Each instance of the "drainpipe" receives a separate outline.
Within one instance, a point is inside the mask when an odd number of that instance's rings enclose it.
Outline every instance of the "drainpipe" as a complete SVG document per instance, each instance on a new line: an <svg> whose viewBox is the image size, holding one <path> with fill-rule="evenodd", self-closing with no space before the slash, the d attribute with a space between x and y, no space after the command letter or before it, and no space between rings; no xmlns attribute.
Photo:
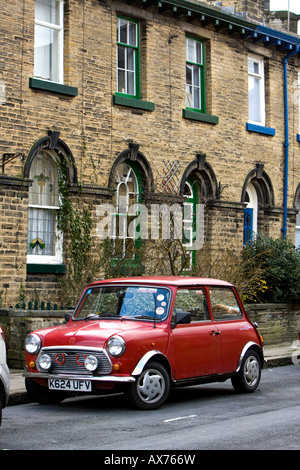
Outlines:
<svg viewBox="0 0 300 470"><path fill-rule="evenodd" d="M287 205L288 183L288 175L289 153L289 137L288 114L288 97L287 74L287 69L288 59L299 52L299 45L297 45L295 50L290 53L284 57L283 61L284 69L284 105L285 127L285 139L284 143L285 151L285 159L284 182L284 217L282 230L284 239L286 238L287 230Z"/></svg>

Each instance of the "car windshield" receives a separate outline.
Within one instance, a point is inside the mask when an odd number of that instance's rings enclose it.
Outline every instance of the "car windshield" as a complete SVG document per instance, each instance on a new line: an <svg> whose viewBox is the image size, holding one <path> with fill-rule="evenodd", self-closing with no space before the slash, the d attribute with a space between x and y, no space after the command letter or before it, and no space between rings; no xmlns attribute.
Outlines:
<svg viewBox="0 0 300 470"><path fill-rule="evenodd" d="M168 309L170 293L166 288L143 286L96 286L87 289L84 294L76 310L75 315L75 319L105 318L118 317L122 319L140 319L162 321L166 319L168 313Z"/></svg>

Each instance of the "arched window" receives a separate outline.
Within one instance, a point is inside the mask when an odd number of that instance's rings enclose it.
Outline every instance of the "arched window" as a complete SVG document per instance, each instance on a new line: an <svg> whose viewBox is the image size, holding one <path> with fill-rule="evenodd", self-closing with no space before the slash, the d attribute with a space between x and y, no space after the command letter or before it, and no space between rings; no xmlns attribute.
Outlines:
<svg viewBox="0 0 300 470"><path fill-rule="evenodd" d="M253 234L257 232L258 203L258 199L256 190L253 184L249 182L246 188L245 195L245 201L247 205L244 211L244 245L251 242Z"/></svg>
<svg viewBox="0 0 300 470"><path fill-rule="evenodd" d="M29 173L29 177L32 181L32 185L29 190L28 221L27 252L27 263L32 264L60 264L62 261L62 234L58 232L57 225L57 213L59 204L58 170L56 160L57 156L54 150L43 149L38 152L32 160Z"/></svg>
<svg viewBox="0 0 300 470"><path fill-rule="evenodd" d="M136 205L140 199L141 188L138 181L139 177L138 171L133 168L133 164L123 160L116 168L114 175L113 187L115 188L114 205L116 212L113 218L114 223L113 227L114 253L115 257L120 258L134 258L134 252L137 229L137 214L138 214Z"/></svg>
<svg viewBox="0 0 300 470"><path fill-rule="evenodd" d="M195 235L196 231L196 215L197 205L199 202L199 189L198 182L194 178L190 177L186 180L184 187L184 201L183 205L184 209L183 216L183 244L186 248L188 256L187 264L186 262L185 270L191 270L195 259L195 253L192 249Z"/></svg>
<svg viewBox="0 0 300 470"><path fill-rule="evenodd" d="M244 245L252 242L253 234L261 232L262 233L267 234L269 227L268 223L270 210L275 206L274 197L274 193L272 183L268 175L264 170L264 164L257 163L254 169L249 172L246 178L242 189L241 202L246 204L244 212L244 222L243 241Z"/></svg>
<svg viewBox="0 0 300 470"><path fill-rule="evenodd" d="M185 270L191 270L196 257L196 251L203 247L204 239L204 205L207 201L216 199L218 196L217 181L213 170L210 164L206 162L206 154L197 154L197 158L189 164L186 169L181 180L180 191L184 198L184 206L183 229L184 234L183 243L187 250L189 255L189 263Z"/></svg>

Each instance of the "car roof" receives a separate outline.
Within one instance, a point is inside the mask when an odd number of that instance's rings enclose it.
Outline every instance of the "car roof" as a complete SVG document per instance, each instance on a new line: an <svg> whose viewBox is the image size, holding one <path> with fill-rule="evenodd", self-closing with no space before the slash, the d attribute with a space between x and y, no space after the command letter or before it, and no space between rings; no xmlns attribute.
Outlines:
<svg viewBox="0 0 300 470"><path fill-rule="evenodd" d="M161 285L182 287L185 286L200 286L204 285L215 286L232 286L232 284L226 281L210 278L193 277L183 276L142 276L138 277L129 277L123 278L105 279L96 281L89 285L114 284L157 284Z"/></svg>

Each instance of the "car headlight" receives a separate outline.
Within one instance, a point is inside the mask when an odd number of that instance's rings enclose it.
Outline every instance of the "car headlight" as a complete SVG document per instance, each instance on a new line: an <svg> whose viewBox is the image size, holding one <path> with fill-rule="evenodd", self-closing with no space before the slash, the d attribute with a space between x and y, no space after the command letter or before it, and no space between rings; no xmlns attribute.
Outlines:
<svg viewBox="0 0 300 470"><path fill-rule="evenodd" d="M39 336L35 334L31 334L29 335L28 335L25 341L25 348L28 353L33 354L37 353L41 347L41 340Z"/></svg>
<svg viewBox="0 0 300 470"><path fill-rule="evenodd" d="M51 360L50 356L46 354L42 354L39 359L39 364L41 368L46 370L50 369L51 365Z"/></svg>
<svg viewBox="0 0 300 470"><path fill-rule="evenodd" d="M110 355L114 357L118 357L122 355L125 351L126 347L125 342L123 338L119 336L113 336L108 340L107 345L107 349Z"/></svg>
<svg viewBox="0 0 300 470"><path fill-rule="evenodd" d="M96 357L92 355L90 355L85 358L84 364L87 370L91 371L95 371L97 369L98 365L98 361Z"/></svg>

